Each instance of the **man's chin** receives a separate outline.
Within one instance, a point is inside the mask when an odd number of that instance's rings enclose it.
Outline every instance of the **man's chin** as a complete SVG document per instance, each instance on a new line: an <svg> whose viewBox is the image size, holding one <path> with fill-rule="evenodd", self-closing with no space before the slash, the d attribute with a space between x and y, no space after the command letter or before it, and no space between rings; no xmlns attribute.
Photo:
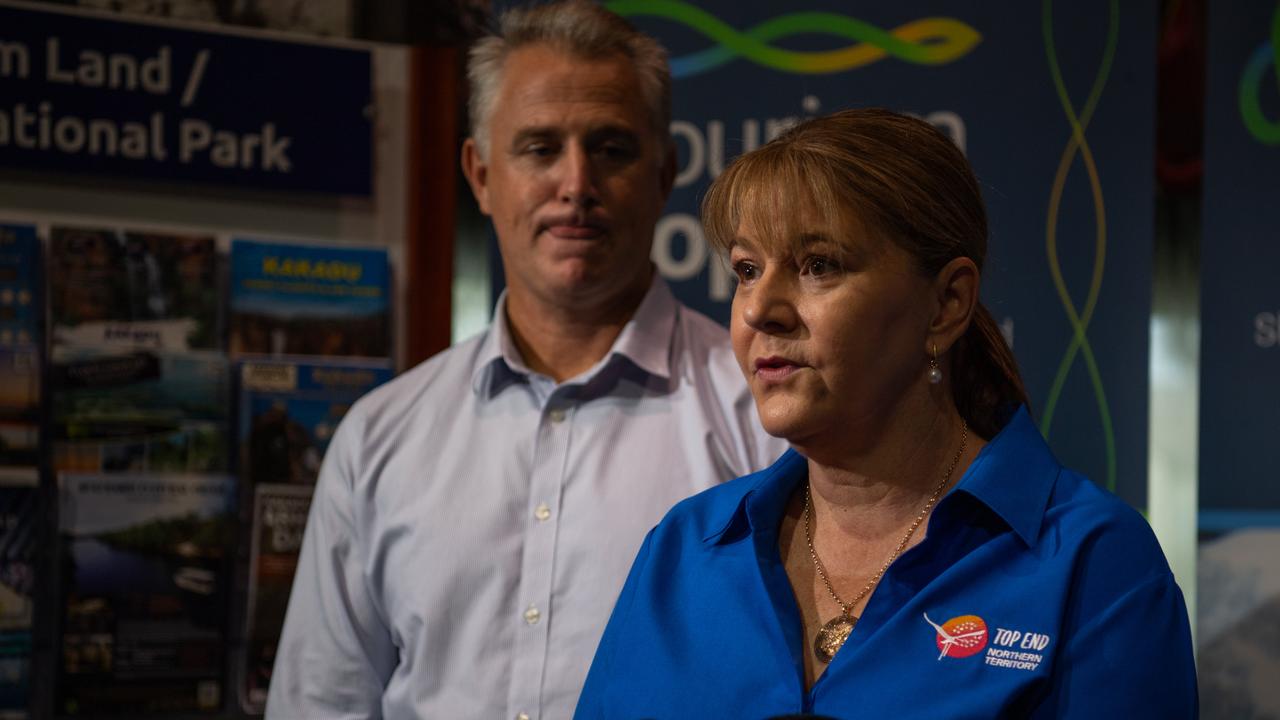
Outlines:
<svg viewBox="0 0 1280 720"><path fill-rule="evenodd" d="M617 260L595 257L564 258L552 263L546 276L556 286L568 292L582 292L591 293L602 291L618 293L642 284L646 285L651 270L646 262L633 270L629 268L620 268Z"/></svg>
<svg viewBox="0 0 1280 720"><path fill-rule="evenodd" d="M544 286L547 295L561 305L576 305L586 309L594 305L608 302L610 298L625 294L626 289L637 284L636 278L620 278L614 275L584 271L559 274Z"/></svg>

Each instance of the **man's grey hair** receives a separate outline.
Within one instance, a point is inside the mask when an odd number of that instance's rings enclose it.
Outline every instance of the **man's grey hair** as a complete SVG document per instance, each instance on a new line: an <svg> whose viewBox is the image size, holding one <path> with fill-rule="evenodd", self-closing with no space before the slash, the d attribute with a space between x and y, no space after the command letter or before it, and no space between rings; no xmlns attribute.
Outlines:
<svg viewBox="0 0 1280 720"><path fill-rule="evenodd" d="M638 75L644 102L649 111L654 132L666 144L670 142L669 128L671 115L671 80L666 51L656 40L636 30L630 23L591 0L563 0L527 7L510 9L500 16L498 34L486 36L475 43L469 52L468 75L470 86L469 109L471 134L483 158L489 158L489 123L501 82L506 56L520 48L540 43L586 59L599 59L621 54L631 61Z"/></svg>

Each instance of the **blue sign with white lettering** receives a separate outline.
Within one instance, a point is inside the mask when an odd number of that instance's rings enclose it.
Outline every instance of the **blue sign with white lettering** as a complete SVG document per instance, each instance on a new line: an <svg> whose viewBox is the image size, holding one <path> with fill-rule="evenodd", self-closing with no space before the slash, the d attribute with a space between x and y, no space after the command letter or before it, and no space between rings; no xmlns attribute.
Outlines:
<svg viewBox="0 0 1280 720"><path fill-rule="evenodd" d="M89 16L0 7L0 166L70 173L98 173L167 181L186 181L289 191L368 195L371 190L371 60L369 51L196 31Z"/></svg>

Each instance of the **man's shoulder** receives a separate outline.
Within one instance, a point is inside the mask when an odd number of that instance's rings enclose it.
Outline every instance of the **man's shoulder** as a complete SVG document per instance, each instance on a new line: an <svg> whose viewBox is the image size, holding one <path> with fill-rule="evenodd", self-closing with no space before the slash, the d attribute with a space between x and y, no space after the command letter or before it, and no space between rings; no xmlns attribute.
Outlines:
<svg viewBox="0 0 1280 720"><path fill-rule="evenodd" d="M365 422L400 419L424 406L455 405L462 395L472 391L472 384L487 333L486 331L438 353L363 396L351 409L349 414Z"/></svg>
<svg viewBox="0 0 1280 720"><path fill-rule="evenodd" d="M700 345L727 348L729 341L728 331L724 326L697 310L679 301L676 305L679 320L677 327L680 333L691 342Z"/></svg>

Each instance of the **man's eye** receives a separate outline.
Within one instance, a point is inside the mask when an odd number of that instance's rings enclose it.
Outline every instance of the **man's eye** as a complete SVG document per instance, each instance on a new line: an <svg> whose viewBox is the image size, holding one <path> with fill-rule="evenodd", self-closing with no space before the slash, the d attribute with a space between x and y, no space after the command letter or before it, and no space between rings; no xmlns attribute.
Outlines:
<svg viewBox="0 0 1280 720"><path fill-rule="evenodd" d="M733 271L740 282L748 282L757 278L759 274L758 268L750 262L745 260L741 260L733 263Z"/></svg>
<svg viewBox="0 0 1280 720"><path fill-rule="evenodd" d="M546 143L531 143L523 148L522 153L528 155L535 157L550 157L554 152L554 148L550 145Z"/></svg>
<svg viewBox="0 0 1280 720"><path fill-rule="evenodd" d="M623 160L630 159L635 156L635 150L631 147L627 145L611 143L601 146L600 151L605 157L615 160Z"/></svg>

